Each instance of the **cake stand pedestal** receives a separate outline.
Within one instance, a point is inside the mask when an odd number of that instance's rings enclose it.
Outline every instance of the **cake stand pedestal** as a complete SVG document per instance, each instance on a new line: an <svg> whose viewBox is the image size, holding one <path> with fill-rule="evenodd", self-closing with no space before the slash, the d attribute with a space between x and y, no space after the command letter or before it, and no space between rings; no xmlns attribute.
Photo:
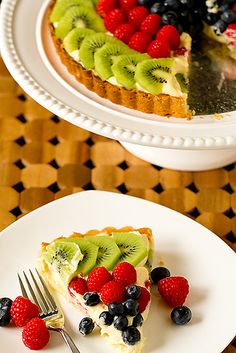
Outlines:
<svg viewBox="0 0 236 353"><path fill-rule="evenodd" d="M124 148L136 156L148 162L161 167L183 171L200 171L209 170L222 167L232 163L236 161L236 149L223 149L201 150L185 150L169 149L152 147L135 144L128 143L120 141Z"/></svg>

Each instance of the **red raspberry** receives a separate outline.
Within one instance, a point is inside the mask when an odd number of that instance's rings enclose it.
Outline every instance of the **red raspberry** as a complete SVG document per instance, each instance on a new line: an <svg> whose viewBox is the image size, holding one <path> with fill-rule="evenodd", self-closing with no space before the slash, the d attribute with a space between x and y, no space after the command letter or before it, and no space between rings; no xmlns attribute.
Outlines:
<svg viewBox="0 0 236 353"><path fill-rule="evenodd" d="M184 303L187 296L189 292L189 286L188 282L184 277L176 276L171 276L158 281L158 289L161 295L166 302L170 307L182 306Z"/></svg>
<svg viewBox="0 0 236 353"><path fill-rule="evenodd" d="M138 1L136 0L120 0L119 3L120 1L120 6L123 11L128 12L128 10L129 10L134 7L138 5Z"/></svg>
<svg viewBox="0 0 236 353"><path fill-rule="evenodd" d="M163 40L163 39L167 41L169 43L171 50L175 50L179 47L180 43L180 35L176 28L174 26L170 25L164 25L157 34L156 39Z"/></svg>
<svg viewBox="0 0 236 353"><path fill-rule="evenodd" d="M100 292L101 288L108 282L112 280L112 276L105 267L97 267L89 274L87 280L87 284L89 292Z"/></svg>
<svg viewBox="0 0 236 353"><path fill-rule="evenodd" d="M118 302L123 302L125 299L125 287L121 284L117 282L113 281L111 281L107 283L101 288L100 294L101 300L104 304L108 305L113 302L117 301Z"/></svg>
<svg viewBox="0 0 236 353"><path fill-rule="evenodd" d="M137 276L135 268L130 263L126 262L120 262L122 263L118 263L113 270L112 274L115 281L121 284L126 287L127 286L133 284L135 284L137 279Z"/></svg>
<svg viewBox="0 0 236 353"><path fill-rule="evenodd" d="M31 302L29 299L19 296L13 301L10 312L12 320L16 326L21 327L25 326L31 319L36 317L39 315L40 311L39 307Z"/></svg>
<svg viewBox="0 0 236 353"><path fill-rule="evenodd" d="M74 295L72 291L71 291L72 289L77 293L82 295L87 292L88 292L87 284L85 279L81 277L76 277L72 279L68 287L68 289L72 297L74 297Z"/></svg>
<svg viewBox="0 0 236 353"><path fill-rule="evenodd" d="M129 41L131 37L135 32L136 28L132 24L128 23L124 23L117 27L114 33L115 37L116 37L120 40L127 44L128 44Z"/></svg>
<svg viewBox="0 0 236 353"><path fill-rule="evenodd" d="M112 33L114 33L115 30L118 26L126 21L124 13L119 9L112 9L106 16L104 22L106 29Z"/></svg>
<svg viewBox="0 0 236 353"><path fill-rule="evenodd" d="M161 26L161 17L157 14L149 14L142 22L140 28L141 31L147 34L152 36L156 35L159 30Z"/></svg>
<svg viewBox="0 0 236 353"><path fill-rule="evenodd" d="M130 48L131 48L139 52L144 53L147 51L147 47L148 47L152 40L152 38L148 35L144 33L140 32L136 32L130 39L128 44Z"/></svg>
<svg viewBox="0 0 236 353"><path fill-rule="evenodd" d="M117 7L117 0L99 0L97 4L96 9L99 15L104 18L108 12L109 12L113 9Z"/></svg>
<svg viewBox="0 0 236 353"><path fill-rule="evenodd" d="M147 53L153 58L166 58L170 56L170 48L168 42L164 40L159 40L155 39L157 40L152 41L148 47L147 49Z"/></svg>
<svg viewBox="0 0 236 353"><path fill-rule="evenodd" d="M229 25L228 24L227 31L228 29L231 30L236 30L236 23L234 23Z"/></svg>
<svg viewBox="0 0 236 353"><path fill-rule="evenodd" d="M148 289L150 289L151 283L151 282L152 281L149 280L145 281L145 287Z"/></svg>
<svg viewBox="0 0 236 353"><path fill-rule="evenodd" d="M178 48L175 52L175 54L174 52L175 56L185 56L187 51L188 50L184 47L180 47L182 48Z"/></svg>
<svg viewBox="0 0 236 353"><path fill-rule="evenodd" d="M149 12L144 6L136 6L128 11L128 21L133 24L134 24L138 29L144 19L148 16Z"/></svg>
<svg viewBox="0 0 236 353"><path fill-rule="evenodd" d="M45 347L49 341L50 335L48 328L47 328L45 323L42 319L38 318L33 318L32 320L28 322L26 326L23 329L22 334L22 338L24 345L32 350L37 350L41 349Z"/></svg>
<svg viewBox="0 0 236 353"><path fill-rule="evenodd" d="M139 312L142 313L146 308L150 300L150 292L144 287L140 287L141 289L141 294L138 300L139 306Z"/></svg>

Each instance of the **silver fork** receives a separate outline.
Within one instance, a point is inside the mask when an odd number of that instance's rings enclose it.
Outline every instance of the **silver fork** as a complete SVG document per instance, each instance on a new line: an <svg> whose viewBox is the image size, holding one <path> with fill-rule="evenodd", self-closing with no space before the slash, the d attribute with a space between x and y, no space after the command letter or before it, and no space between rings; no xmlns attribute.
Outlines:
<svg viewBox="0 0 236 353"><path fill-rule="evenodd" d="M55 331L60 333L66 343L68 347L72 353L81 353L78 349L70 336L64 329L64 317L63 313L59 307L50 293L44 281L36 269L35 270L37 274L38 281L30 269L29 271L31 278L31 282L24 271L23 272L30 296L28 296L26 289L21 278L19 274L18 275L19 282L21 289L23 297L31 299L37 305L38 305L41 311L39 317L44 320L49 330ZM33 282L33 285L30 283Z"/></svg>

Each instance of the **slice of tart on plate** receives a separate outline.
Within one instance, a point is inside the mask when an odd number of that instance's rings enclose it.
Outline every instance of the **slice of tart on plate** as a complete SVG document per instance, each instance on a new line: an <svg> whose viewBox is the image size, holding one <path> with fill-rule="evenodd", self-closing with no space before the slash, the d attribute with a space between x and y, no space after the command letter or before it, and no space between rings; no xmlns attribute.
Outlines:
<svg viewBox="0 0 236 353"><path fill-rule="evenodd" d="M63 295L67 301L86 314L86 318L82 319L79 328L80 332L85 335L90 333L93 329L95 324L100 328L101 336L108 338L111 345L123 352L140 353L146 340L143 335L143 324L148 315L151 300L149 274L152 265L153 249L153 239L151 229L147 228L136 229L129 227L118 229L109 227L100 231L92 230L84 234L75 233L68 237L60 237L49 243L42 243L37 265L38 270L48 285L55 291Z"/></svg>

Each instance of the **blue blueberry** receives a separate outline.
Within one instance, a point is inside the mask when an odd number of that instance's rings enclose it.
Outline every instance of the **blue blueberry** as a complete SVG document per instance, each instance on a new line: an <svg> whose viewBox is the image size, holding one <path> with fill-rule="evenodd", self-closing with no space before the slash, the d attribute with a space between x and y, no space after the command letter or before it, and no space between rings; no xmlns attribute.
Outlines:
<svg viewBox="0 0 236 353"><path fill-rule="evenodd" d="M115 316L111 315L108 311L103 311L99 316L99 318L100 322L104 325L109 326L113 323L114 317Z"/></svg>
<svg viewBox="0 0 236 353"><path fill-rule="evenodd" d="M135 345L136 343L140 341L141 337L140 333L138 329L132 326L128 326L125 330L122 331L122 337L125 344L131 345Z"/></svg>
<svg viewBox="0 0 236 353"><path fill-rule="evenodd" d="M114 316L121 315L124 313L124 308L122 303L120 302L113 302L108 305L108 310L110 314Z"/></svg>
<svg viewBox="0 0 236 353"><path fill-rule="evenodd" d="M151 278L153 282L153 283L157 284L159 280L163 279L170 276L171 275L169 270L167 268L163 267L159 266L161 267L158 267L154 268L151 272Z"/></svg>
<svg viewBox="0 0 236 353"><path fill-rule="evenodd" d="M135 327L139 327L139 326L141 327L143 323L143 321L144 321L142 316L139 312L133 319L133 321L132 325Z"/></svg>
<svg viewBox="0 0 236 353"><path fill-rule="evenodd" d="M79 332L83 335L87 335L91 333L93 331L94 327L94 323L91 318L87 317L86 317L82 319L79 325Z"/></svg>
<svg viewBox="0 0 236 353"><path fill-rule="evenodd" d="M129 299L124 302L124 313L127 315L132 316L136 316L138 313L139 308L139 304L136 300L132 299Z"/></svg>
<svg viewBox="0 0 236 353"><path fill-rule="evenodd" d="M12 303L12 300L8 298L1 298L0 301L0 327L2 326L6 326L10 323L11 319L10 311Z"/></svg>
<svg viewBox="0 0 236 353"><path fill-rule="evenodd" d="M162 15L165 11L166 9L163 3L159 2L155 2L157 3L154 3L150 9L150 13L155 14L157 14Z"/></svg>
<svg viewBox="0 0 236 353"><path fill-rule="evenodd" d="M236 15L232 10L228 10L226 11L222 14L221 18L225 23L230 24L234 22L236 22Z"/></svg>
<svg viewBox="0 0 236 353"><path fill-rule="evenodd" d="M214 26L214 30L217 36L218 35L219 35L225 31L227 27L227 25L224 21L220 19L220 20L217 21Z"/></svg>
<svg viewBox="0 0 236 353"><path fill-rule="evenodd" d="M129 299L133 299L137 300L140 297L141 293L141 288L139 286L135 285L129 285L131 286L127 287L126 292L126 297Z"/></svg>
<svg viewBox="0 0 236 353"><path fill-rule="evenodd" d="M119 316L115 317L113 324L116 329L121 331L127 328L128 326L128 320L126 316L120 315L122 316Z"/></svg>
<svg viewBox="0 0 236 353"><path fill-rule="evenodd" d="M88 292L84 294L83 298L85 302L85 305L89 306L93 306L97 305L100 301L100 298L97 292Z"/></svg>
<svg viewBox="0 0 236 353"><path fill-rule="evenodd" d="M188 323L191 320L192 316L191 310L187 307L185 306L178 306L173 309L171 313L171 318L174 323L178 325L184 325Z"/></svg>

